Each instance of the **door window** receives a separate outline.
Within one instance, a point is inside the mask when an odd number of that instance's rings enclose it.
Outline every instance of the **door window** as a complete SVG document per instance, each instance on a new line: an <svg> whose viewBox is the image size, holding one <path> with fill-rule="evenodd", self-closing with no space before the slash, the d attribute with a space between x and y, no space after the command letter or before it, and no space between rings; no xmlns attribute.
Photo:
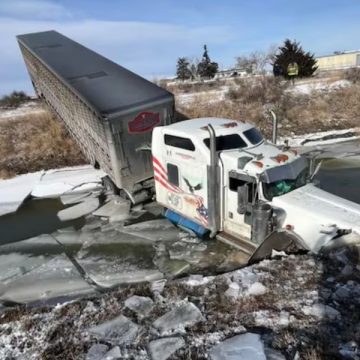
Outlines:
<svg viewBox="0 0 360 360"><path fill-rule="evenodd" d="M177 166L170 163L167 164L168 179L170 183L176 186L179 186L179 173L178 168Z"/></svg>
<svg viewBox="0 0 360 360"><path fill-rule="evenodd" d="M229 187L230 191L236 192L238 191L238 187L241 187L248 183L248 201L249 203L253 203L253 201L257 200L258 197L257 184L256 182L249 182L242 180L239 179L230 175L229 178Z"/></svg>

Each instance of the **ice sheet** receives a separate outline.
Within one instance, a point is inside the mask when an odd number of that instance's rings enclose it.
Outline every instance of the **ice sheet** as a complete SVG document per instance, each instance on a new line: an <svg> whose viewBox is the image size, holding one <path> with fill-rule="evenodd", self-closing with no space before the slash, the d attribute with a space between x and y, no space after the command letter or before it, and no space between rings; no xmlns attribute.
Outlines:
<svg viewBox="0 0 360 360"><path fill-rule="evenodd" d="M40 172L31 173L23 175L18 176L14 178L6 180L0 180L0 216L11 213L16 212L17 210L23 202L29 195L34 187L39 181L44 171L38 171Z"/></svg>
<svg viewBox="0 0 360 360"><path fill-rule="evenodd" d="M43 175L40 182L34 188L31 193L32 196L41 198L46 197L55 197L66 194L70 194L94 191L102 188L101 181L102 177L107 176L102 170L98 170L89 165L85 165L86 166L64 168L56 170L49 170Z"/></svg>

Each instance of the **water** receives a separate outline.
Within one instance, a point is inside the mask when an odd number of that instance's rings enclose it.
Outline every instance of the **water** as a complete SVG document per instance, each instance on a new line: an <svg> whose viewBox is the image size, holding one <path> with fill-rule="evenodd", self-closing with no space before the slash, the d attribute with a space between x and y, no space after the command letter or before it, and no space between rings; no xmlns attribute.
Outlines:
<svg viewBox="0 0 360 360"><path fill-rule="evenodd" d="M186 243L186 235L178 229L166 225L166 220L156 228L136 226L132 230L97 219L91 219L86 221L95 224L93 228L85 231L81 229L85 223L85 219L61 223L55 214L64 207L58 199L28 200L16 213L0 217L0 300L23 301L27 302L41 299L47 302L54 298L78 296L95 291L94 287L83 278L74 264L74 260L92 280L101 286L111 286L117 284L136 282L144 280L155 280L164 276L171 277L191 273L212 274L239 268L245 264L242 254L224 244L213 240ZM356 152L352 156L334 159L330 157L323 161L321 169L315 178L320 183L320 188L360 204L359 180L360 176L360 159ZM139 212L143 219L157 219L151 213ZM40 234L53 234L60 244L52 236Z"/></svg>
<svg viewBox="0 0 360 360"><path fill-rule="evenodd" d="M61 222L57 217L57 212L65 207L59 199L40 199L36 200L27 200L16 213L10 214L0 217L0 244L19 241L42 234L50 233L60 228L68 227L72 225L78 228L84 224L84 220L80 219L75 221Z"/></svg>

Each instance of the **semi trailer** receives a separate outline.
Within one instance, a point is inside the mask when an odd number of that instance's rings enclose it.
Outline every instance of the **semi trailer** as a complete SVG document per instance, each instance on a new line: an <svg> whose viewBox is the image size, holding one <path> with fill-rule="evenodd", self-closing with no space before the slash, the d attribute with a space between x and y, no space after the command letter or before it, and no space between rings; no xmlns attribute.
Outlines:
<svg viewBox="0 0 360 360"><path fill-rule="evenodd" d="M252 125L241 121L216 118L203 118L174 122L174 95L54 31L44 32L17 36L36 93L47 102L55 114L63 120L91 163L99 166L109 175L116 187L123 190L134 203L146 199L154 182L156 201L166 209L165 215L172 222L202 236L206 234L237 247L252 261L268 256L272 250L306 249L317 252L336 238L348 233L358 236L360 232L360 206L324 191L314 185L308 160L286 145L278 146L265 140L259 130Z"/></svg>
<svg viewBox="0 0 360 360"><path fill-rule="evenodd" d="M171 124L174 120L174 97L171 93L55 31L47 31L16 36L34 88L37 95L46 102L56 117L63 121L71 134L77 142L90 163L104 170L117 188L124 190L132 199L146 196L142 191L150 186L149 181L152 177L152 168L151 153L142 150L151 140L151 131L155 126Z"/></svg>

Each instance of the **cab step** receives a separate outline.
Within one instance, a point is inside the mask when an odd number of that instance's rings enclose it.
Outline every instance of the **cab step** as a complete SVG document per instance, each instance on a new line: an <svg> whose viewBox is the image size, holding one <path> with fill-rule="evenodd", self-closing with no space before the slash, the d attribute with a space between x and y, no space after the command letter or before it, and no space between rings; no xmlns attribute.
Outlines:
<svg viewBox="0 0 360 360"><path fill-rule="evenodd" d="M229 234L224 232L219 232L221 233L217 234L216 239L237 249L250 256L254 253L257 248L256 244L254 244L246 240L235 237Z"/></svg>

